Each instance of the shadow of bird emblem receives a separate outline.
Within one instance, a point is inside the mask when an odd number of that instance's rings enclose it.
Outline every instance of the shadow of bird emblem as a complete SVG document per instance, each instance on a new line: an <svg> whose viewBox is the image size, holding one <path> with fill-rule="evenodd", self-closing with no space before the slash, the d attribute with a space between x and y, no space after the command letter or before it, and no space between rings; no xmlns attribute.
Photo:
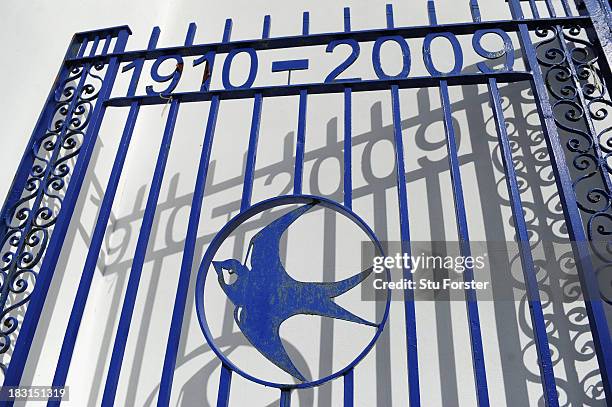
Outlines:
<svg viewBox="0 0 612 407"><path fill-rule="evenodd" d="M317 204L315 202L297 208L278 218L262 229L251 239L244 264L235 259L213 262L220 286L234 305L234 320L249 342L265 357L280 368L302 382L307 381L293 363L282 344L279 334L280 325L290 317L301 314L320 316L343 320L374 327L378 325L357 316L335 303L333 299L348 291L359 284L371 274L372 268L338 282L304 282L293 279L284 268L280 258L279 245L283 234L294 221ZM234 281L230 283L225 282L224 269ZM246 265L250 254L250 270Z"/></svg>

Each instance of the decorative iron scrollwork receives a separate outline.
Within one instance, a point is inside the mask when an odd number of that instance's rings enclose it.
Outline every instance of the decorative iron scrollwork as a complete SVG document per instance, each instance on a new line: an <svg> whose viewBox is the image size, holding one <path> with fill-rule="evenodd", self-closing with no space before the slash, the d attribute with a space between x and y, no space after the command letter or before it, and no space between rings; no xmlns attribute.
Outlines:
<svg viewBox="0 0 612 407"><path fill-rule="evenodd" d="M544 72L547 88L551 97L555 122L566 142L568 162L574 179L573 183L578 205L583 214L587 235L590 242L600 283L603 300L612 305L612 274L609 270L612 266L612 185L611 177L612 135L612 126L606 122L612 102L608 93L604 77L598 68L599 52L597 47L588 40L584 28L577 26L558 26L537 29L535 35L543 40L538 46L538 60Z"/></svg>
<svg viewBox="0 0 612 407"><path fill-rule="evenodd" d="M38 270L43 259L52 230L62 206L63 198L75 161L79 154L102 81L105 64L87 65L72 68L66 78L59 85L53 97L55 106L46 127L32 144L31 151L32 164L21 196L7 211L7 216L4 220L6 231L0 239L0 356L9 355L13 342L17 335L20 321L25 311L24 305L29 301L37 278ZM0 364L0 369L4 372L8 364L5 356Z"/></svg>

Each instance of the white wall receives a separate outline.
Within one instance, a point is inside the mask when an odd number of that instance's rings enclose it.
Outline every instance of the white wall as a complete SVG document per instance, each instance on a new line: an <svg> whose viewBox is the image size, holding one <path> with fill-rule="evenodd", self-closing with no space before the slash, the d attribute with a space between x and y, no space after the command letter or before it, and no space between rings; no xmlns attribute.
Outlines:
<svg viewBox="0 0 612 407"><path fill-rule="evenodd" d="M122 1L4 2L0 7L0 49L11 58L0 67L5 82L0 117L5 129L0 137L2 169L0 196L4 196L73 32L126 24L133 30L128 49L144 49L152 26L161 26L160 46L181 45L189 22L197 22L196 43L219 41L226 17L234 18L233 40L259 37L264 14L272 15L272 36L300 34L302 11L310 10L311 33L341 30L343 6L351 5L353 29L379 28L385 24L384 1L266 1L203 2L187 1ZM181 106L139 291L115 405L153 405L156 400L199 152L209 106L208 102ZM72 406L93 405L100 402L121 305L167 110L159 106L143 108L139 117L78 341L69 379ZM414 240L457 239L438 90L405 90L401 97L412 236ZM40 357L30 360L23 383L49 384L100 202L127 110L110 108L101 130L94 171L90 172L53 284L40 331L33 347ZM454 117L461 142L462 172L472 240L512 240L513 234L486 87L451 88ZM381 240L400 240L393 160L390 93L354 94L353 114L355 211L371 225ZM417 303L420 375L423 406L475 405L465 305L459 302L437 304L426 302ZM492 406L536 404L542 393L525 303L479 303ZM243 156L247 148L252 102L247 100L221 103L200 229L195 263L196 267L209 240L238 211L243 175ZM341 167L335 157L342 154L343 101L340 95L309 97L304 191L341 200ZM504 87L506 114L515 127L511 137L522 145L516 156L524 162L524 176L530 183L523 196L533 214L530 225L544 240L560 235L553 188L538 178L542 163L531 160L542 146L531 139L537 130L532 104L521 85ZM394 301L387 335L356 371L358 405L407 405L403 304ZM293 148L297 121L297 98L264 99L253 203L279 194L290 180L292 159L283 160L286 146ZM215 405L220 364L207 347L195 315L192 286L190 293L171 405ZM589 338L588 332L567 322L557 302L546 309L547 314L562 315L550 339L560 352L555 367L561 394L582 403L596 366L591 352L581 361L575 349ZM286 335L311 361L312 372L324 372L338 365L317 357L318 344L335 331L334 358L346 359L357 331L346 336L345 325L304 318L288 322ZM234 375L231 405L267 405L276 401L279 394ZM293 395L295 405L337 406L341 399L341 382ZM394 2L396 25L427 25L426 2ZM317 81L340 57L324 58L321 47L284 55L310 55L315 62L308 72L294 75L294 81ZM439 23L469 21L468 1L438 1ZM325 258L304 258L303 246L291 235L287 262L295 269L309 260L324 270ZM509 19L504 1L483 1L483 19ZM336 219L339 270L352 270L359 265L343 260L341 239L349 228ZM262 73L271 59L263 55L256 84L283 83L283 76ZM410 41L413 53L413 74L425 74L418 41ZM354 70L364 76L373 75L366 47ZM478 61L466 39L462 40L469 69ZM193 89L199 78L195 73L182 80L179 90ZM319 214L311 216L316 228L335 224ZM239 329L235 326L218 334L231 343ZM216 303L220 324L227 309L216 292ZM119 77L115 96L124 90L128 75ZM265 360L245 351L242 357L263 365ZM311 249L321 255L324 245L313 237ZM368 147L373 147L371 162L361 162ZM314 333L315 341L305 341L304 333ZM234 256L246 250L237 242ZM141 92L148 77L143 75Z"/></svg>

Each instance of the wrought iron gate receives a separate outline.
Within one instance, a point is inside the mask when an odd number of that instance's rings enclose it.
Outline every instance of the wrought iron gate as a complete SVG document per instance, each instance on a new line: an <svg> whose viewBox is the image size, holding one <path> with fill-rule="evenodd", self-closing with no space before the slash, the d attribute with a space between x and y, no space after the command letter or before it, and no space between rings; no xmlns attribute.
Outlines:
<svg viewBox="0 0 612 407"><path fill-rule="evenodd" d="M211 101L196 180L161 380L158 405L168 405L195 251L195 246L219 105L225 99L253 99L253 111L240 211L250 209L263 98L293 95L299 97L293 195L302 195L308 95L336 93L344 95L344 207L351 209L353 191L351 169L351 105L353 92L388 91L392 104L400 225L404 252L411 251L399 94L401 89L435 87L440 91L457 225L463 255L471 250L448 87L466 84L487 85L501 153L517 239L521 244L521 256L530 310L546 406L559 406L545 322L529 245L529 237L499 91L499 83L527 82L535 98L569 235L577 264L606 400L612 403L612 345L604 308L612 299L601 296L597 273L608 273L612 258L609 250L597 253L603 265L594 265L590 241L603 240L609 244L612 216L611 131L597 126L608 114L612 60L612 13L606 0L561 0L562 9L556 9L552 0L507 1L513 20L482 22L478 0L468 0L473 22L438 25L434 0L428 0L429 26L395 27L392 6L386 8L387 27L373 30L352 31L349 8L345 9L343 32L310 34L308 13L304 12L301 35L270 38L271 16L265 16L261 39L240 42L231 40L232 20L227 20L221 43L193 44L197 26L190 24L183 46L157 48L160 29L154 28L146 50L126 51L130 28L124 26L75 34L26 150L2 210L0 232L2 238L0 351L4 356L5 387L19 385L56 266L107 107L130 107L101 206L58 360L53 385L64 386L104 236L141 105L169 105L167 119L147 201L104 388L103 405L113 405L137 293L177 115L182 103ZM321 82L277 86L253 87L258 68L258 51L326 44L328 53L339 47L350 47L352 54ZM478 406L490 406L477 300L474 290L465 290ZM421 406L414 300L408 292L404 301L410 406ZM360 42L374 42L372 61L377 78L369 80L342 75L360 55ZM203 75L200 89L187 92L174 92L186 67L182 57L193 56ZM449 72L439 71L430 51L433 40L441 37L452 45L456 66ZM462 73L463 57L457 35L472 35L473 50L483 58L478 73ZM389 75L381 63L380 50L385 42L393 42L401 48L402 71ZM423 39L423 55L429 76L410 76L411 57L407 39ZM231 60L240 53L250 57L251 69L244 83L236 85L230 79ZM223 364L217 406L228 406L233 368ZM154 82L168 84L161 92L157 84L148 86L144 95L136 94L144 63L154 59L151 75ZM123 72L132 72L126 97L110 97L121 63ZM308 70L308 59L274 61L272 72ZM344 374L344 406L353 406L353 369ZM494 52L484 49L481 40L487 33L501 37L505 48ZM515 49L508 33L517 34L525 70L514 70ZM282 406L290 406L292 386L280 388ZM161 65L170 59L176 68L168 75L158 73ZM597 184L581 195L578 186L586 179ZM564 146L559 135L559 129L576 135ZM211 77L220 74L223 88L211 89ZM505 58L502 68L493 68L485 61ZM214 62L218 54L228 54L221 68ZM560 92L551 85L553 79L562 84ZM541 40L548 45L541 53Z"/></svg>

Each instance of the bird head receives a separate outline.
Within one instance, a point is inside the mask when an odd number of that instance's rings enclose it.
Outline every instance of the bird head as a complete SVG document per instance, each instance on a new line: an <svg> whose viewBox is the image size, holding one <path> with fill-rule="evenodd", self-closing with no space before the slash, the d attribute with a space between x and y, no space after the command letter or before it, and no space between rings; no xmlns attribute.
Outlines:
<svg viewBox="0 0 612 407"><path fill-rule="evenodd" d="M237 306L243 305L244 301L245 290L248 278L249 269L239 261L235 259L229 259L222 261L213 261L212 264L217 274L218 281L221 287L229 299Z"/></svg>

